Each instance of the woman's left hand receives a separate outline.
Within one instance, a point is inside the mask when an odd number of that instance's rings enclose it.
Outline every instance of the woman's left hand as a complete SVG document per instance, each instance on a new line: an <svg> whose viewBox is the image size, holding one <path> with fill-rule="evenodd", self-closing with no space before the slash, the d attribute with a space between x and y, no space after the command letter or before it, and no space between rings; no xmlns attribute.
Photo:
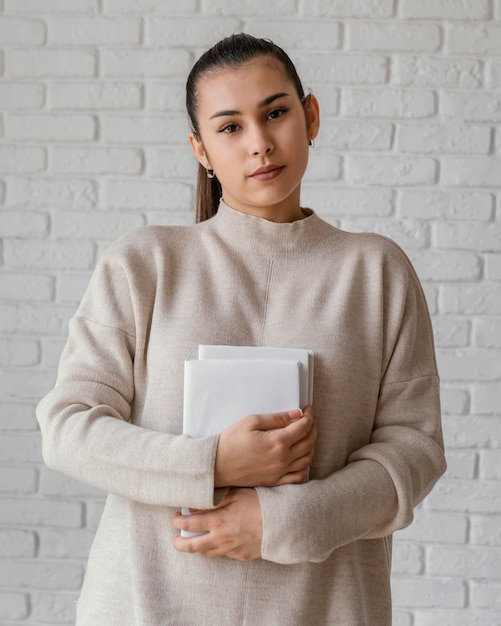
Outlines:
<svg viewBox="0 0 501 626"><path fill-rule="evenodd" d="M228 492L217 509L203 511L191 510L192 516L183 516L178 512L174 515L173 522L175 527L179 530L194 532L204 532L208 534L192 537L181 537L179 531L175 535L173 543L176 550L193 553L198 553L211 558L224 556L239 560L250 560L260 558L263 527L261 509L257 493L254 488L232 488Z"/></svg>

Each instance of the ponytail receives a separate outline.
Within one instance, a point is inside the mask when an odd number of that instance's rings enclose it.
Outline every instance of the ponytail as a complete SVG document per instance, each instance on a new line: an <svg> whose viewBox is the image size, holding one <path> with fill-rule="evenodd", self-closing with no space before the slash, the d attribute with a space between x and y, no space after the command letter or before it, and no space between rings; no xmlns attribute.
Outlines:
<svg viewBox="0 0 501 626"><path fill-rule="evenodd" d="M196 223L201 222L209 219L214 216L217 212L222 193L222 189L219 181L216 176L210 179L207 175L207 170L199 163L198 169L196 197Z"/></svg>

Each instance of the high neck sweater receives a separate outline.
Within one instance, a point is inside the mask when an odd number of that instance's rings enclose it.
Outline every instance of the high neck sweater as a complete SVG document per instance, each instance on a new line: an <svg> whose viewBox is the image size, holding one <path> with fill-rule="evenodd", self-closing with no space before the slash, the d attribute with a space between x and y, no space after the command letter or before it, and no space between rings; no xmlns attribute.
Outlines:
<svg viewBox="0 0 501 626"><path fill-rule="evenodd" d="M77 626L183 626L291 625L388 626L391 622L390 564L392 533L412 522L413 508L425 497L445 469L439 407L439 386L430 320L421 287L407 256L392 242L378 235L343 233L308 210L305 218L292 223L275 223L237 211L222 203L215 217L192 227L145 227L121 238L102 256L79 308L70 323L68 341L60 362L57 385L41 402L37 412L42 432L46 464L109 494L91 552L78 610ZM221 492L213 487L218 435L194 440L182 434L184 360L196 358L199 344L215 344L306 348L315 352L314 404L319 433L308 483L257 489L263 520L262 558L247 562L177 552L172 545L172 514L182 506L208 510L218 505Z"/></svg>

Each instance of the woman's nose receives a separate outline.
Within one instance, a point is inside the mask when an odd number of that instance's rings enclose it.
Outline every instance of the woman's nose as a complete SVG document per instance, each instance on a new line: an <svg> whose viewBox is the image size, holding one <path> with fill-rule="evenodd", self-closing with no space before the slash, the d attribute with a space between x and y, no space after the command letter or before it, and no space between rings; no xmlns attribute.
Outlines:
<svg viewBox="0 0 501 626"><path fill-rule="evenodd" d="M252 133L249 144L250 152L253 156L259 156L271 153L274 148L274 144L272 139L266 131L262 129L255 129Z"/></svg>

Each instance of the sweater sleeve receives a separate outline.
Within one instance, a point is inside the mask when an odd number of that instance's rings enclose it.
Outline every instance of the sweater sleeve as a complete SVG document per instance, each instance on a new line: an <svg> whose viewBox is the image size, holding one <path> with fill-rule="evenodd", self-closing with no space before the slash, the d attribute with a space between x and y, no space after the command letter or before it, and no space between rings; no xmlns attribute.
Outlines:
<svg viewBox="0 0 501 626"><path fill-rule="evenodd" d="M386 536L410 524L413 518L413 508L427 495L446 468L440 417L439 382L436 367L431 324L422 288L410 264L406 259L407 275L404 301L386 361L383 365L378 398L370 441L350 455L346 466L324 478L299 485L288 485L271 488L257 488L262 510L264 527L262 553L264 559L284 564L323 561L337 548L359 539L372 539Z"/></svg>
<svg viewBox="0 0 501 626"><path fill-rule="evenodd" d="M213 472L218 438L191 439L185 436L153 431L131 423L132 409L135 394L134 379L137 316L131 294L127 269L110 252L98 265L77 313L70 323L68 340L60 361L56 386L38 405L37 414L42 434L44 460L49 467L107 492L147 504L179 507L212 508L218 500L213 482Z"/></svg>

